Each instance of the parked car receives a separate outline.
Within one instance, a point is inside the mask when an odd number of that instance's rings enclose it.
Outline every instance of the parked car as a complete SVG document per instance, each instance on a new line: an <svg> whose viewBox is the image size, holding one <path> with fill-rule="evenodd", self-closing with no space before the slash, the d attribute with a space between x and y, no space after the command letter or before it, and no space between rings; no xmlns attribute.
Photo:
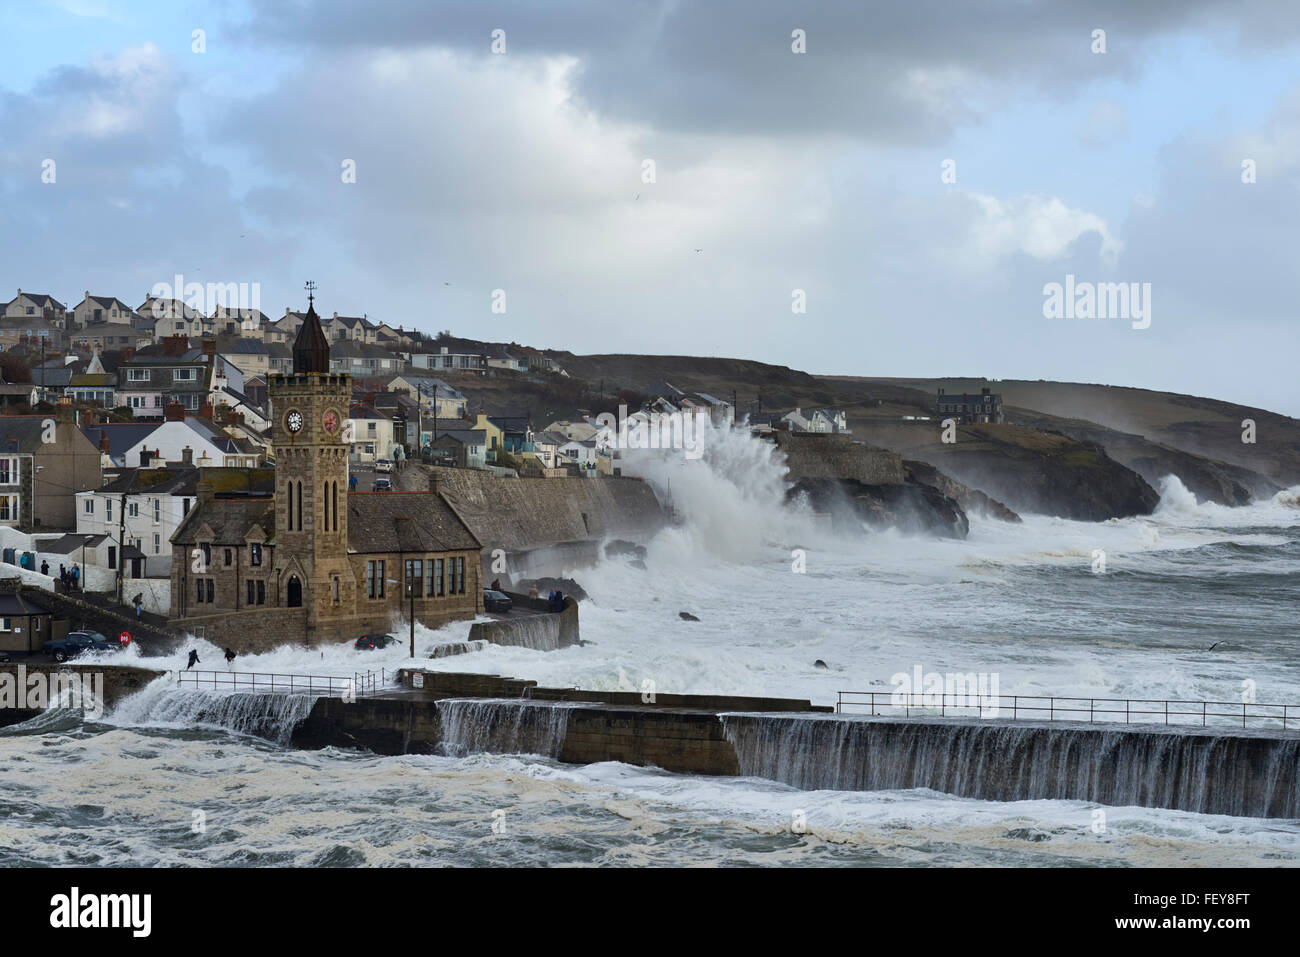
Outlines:
<svg viewBox="0 0 1300 957"><path fill-rule="evenodd" d="M375 471L379 473L391 473L393 470L393 464L391 460L382 458L376 461Z"/></svg>
<svg viewBox="0 0 1300 957"><path fill-rule="evenodd" d="M513 603L511 598L502 592L486 588L483 593L484 597L484 607L486 612L509 613L512 609Z"/></svg>
<svg viewBox="0 0 1300 957"><path fill-rule="evenodd" d="M76 631L68 633L64 638L47 640L42 647L44 653L51 656L58 662L63 662L89 651L99 651L120 650L121 646L116 643L110 643L101 633L89 631Z"/></svg>
<svg viewBox="0 0 1300 957"><path fill-rule="evenodd" d="M385 634L373 636L366 635L359 637L355 642L353 647L357 650L374 650L387 647L393 644L397 643L398 639L394 635Z"/></svg>
<svg viewBox="0 0 1300 957"><path fill-rule="evenodd" d="M0 651L0 663L7 663L12 661L11 657L9 652L5 651Z"/></svg>
<svg viewBox="0 0 1300 957"><path fill-rule="evenodd" d="M391 480L383 477L379 477L374 480L374 491L391 491L392 487Z"/></svg>

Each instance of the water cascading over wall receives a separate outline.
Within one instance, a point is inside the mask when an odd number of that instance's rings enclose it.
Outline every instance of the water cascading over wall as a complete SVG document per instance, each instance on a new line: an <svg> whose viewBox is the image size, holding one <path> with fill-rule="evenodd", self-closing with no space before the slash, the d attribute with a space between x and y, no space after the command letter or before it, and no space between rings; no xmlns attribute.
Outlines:
<svg viewBox="0 0 1300 957"><path fill-rule="evenodd" d="M1176 809L1202 813L1275 818L1300 818L1300 737L1280 733L1117 728L1002 723L968 724L949 721L914 722L850 717L721 714L725 734L736 750L742 774L780 781L803 789L872 790L927 788L960 796L991 800L1061 799Z"/></svg>
<svg viewBox="0 0 1300 957"><path fill-rule="evenodd" d="M436 702L442 725L442 750L451 757L479 753L525 753L558 757L563 746L570 712L575 705L563 702L534 702L510 699L446 699Z"/></svg>
<svg viewBox="0 0 1300 957"><path fill-rule="evenodd" d="M294 730L307 718L320 695L269 692L225 692L170 687L165 689L147 689L133 699L127 699L109 718L115 724L130 726L164 725L181 727L214 726L288 745ZM170 684L171 678L160 679Z"/></svg>

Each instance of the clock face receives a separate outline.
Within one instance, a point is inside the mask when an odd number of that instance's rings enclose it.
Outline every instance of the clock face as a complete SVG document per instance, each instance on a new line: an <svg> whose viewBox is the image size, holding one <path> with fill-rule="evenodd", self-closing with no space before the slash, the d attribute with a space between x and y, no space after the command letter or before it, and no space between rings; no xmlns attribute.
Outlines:
<svg viewBox="0 0 1300 957"><path fill-rule="evenodd" d="M332 434L336 432L339 426L339 418L338 413L333 410L327 410L322 417L322 426L327 433Z"/></svg>
<svg viewBox="0 0 1300 957"><path fill-rule="evenodd" d="M295 433L301 430L303 423L303 415L297 410L291 410L286 417L286 425L290 432Z"/></svg>

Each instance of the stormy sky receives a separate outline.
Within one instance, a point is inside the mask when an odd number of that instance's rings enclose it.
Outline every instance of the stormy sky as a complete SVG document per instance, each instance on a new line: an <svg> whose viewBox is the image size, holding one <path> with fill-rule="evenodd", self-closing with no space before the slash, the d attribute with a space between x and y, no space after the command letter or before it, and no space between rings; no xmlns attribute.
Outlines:
<svg viewBox="0 0 1300 957"><path fill-rule="evenodd" d="M574 351L744 356L826 374L949 375L1101 382L1200 393L1300 415L1295 282L1300 195L1300 5L1284 0L880 2L421 0L250 0L193 4L171 0L10 0L0 10L7 59L0 83L0 300L22 287L75 304L86 289L137 305L157 282L257 283L266 314L304 307L303 281L319 283L318 308L430 330ZM1043 286L1070 276L1078 283L1150 283L1150 327L1136 330L1127 318L1045 318ZM796 289L806 297L806 313L791 311ZM505 291L505 312L493 312L494 290Z"/></svg>

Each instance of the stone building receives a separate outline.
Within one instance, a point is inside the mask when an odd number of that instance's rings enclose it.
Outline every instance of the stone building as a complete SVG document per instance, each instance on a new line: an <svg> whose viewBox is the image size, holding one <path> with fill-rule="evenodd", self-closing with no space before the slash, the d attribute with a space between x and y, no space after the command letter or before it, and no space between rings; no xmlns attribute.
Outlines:
<svg viewBox="0 0 1300 957"><path fill-rule="evenodd" d="M1005 421L1003 411L1003 400L1001 394L992 394L990 388L984 387L979 395L947 393L941 387L938 391L936 403L938 416L949 418L953 418L960 423L991 423L1000 424Z"/></svg>
<svg viewBox="0 0 1300 957"><path fill-rule="evenodd" d="M197 504L172 536L171 615L180 626L240 650L259 650L285 641L332 642L388 629L414 605L415 619L432 627L476 615L482 608L480 542L438 492L348 493L348 444L345 434L352 389L351 375L330 372L330 347L313 306L299 329L293 348L293 373L271 375L269 386L276 460L274 496L218 495L210 482L199 482Z"/></svg>
<svg viewBox="0 0 1300 957"><path fill-rule="evenodd" d="M23 531L71 530L76 527L76 493L100 487L104 483L100 451L78 428L72 404L67 400L59 402L54 415L30 415L0 416L0 525L11 525Z"/></svg>

